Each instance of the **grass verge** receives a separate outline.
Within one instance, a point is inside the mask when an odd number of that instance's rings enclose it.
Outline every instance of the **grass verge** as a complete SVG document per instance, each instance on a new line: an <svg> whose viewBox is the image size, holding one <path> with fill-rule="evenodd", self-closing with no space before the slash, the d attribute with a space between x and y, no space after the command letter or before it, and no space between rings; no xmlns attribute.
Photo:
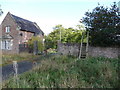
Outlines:
<svg viewBox="0 0 120 90"><path fill-rule="evenodd" d="M3 54L2 57L2 65L0 65L0 66L4 66L12 63L12 61L17 61L18 62L26 60L30 60L29 61L36 59L35 58L41 57L39 55L35 55L28 53L22 53L18 54Z"/></svg>
<svg viewBox="0 0 120 90"><path fill-rule="evenodd" d="M118 64L119 59L111 59L99 57L97 58L90 58L82 60L81 59L77 60L73 57L69 56L65 56L55 55L57 56L45 57L41 57L42 60L40 64L30 71L25 73L18 76L18 82L16 83L13 77L3 83L3 88L118 88L120 84L118 74L119 68L118 70L119 62Z"/></svg>

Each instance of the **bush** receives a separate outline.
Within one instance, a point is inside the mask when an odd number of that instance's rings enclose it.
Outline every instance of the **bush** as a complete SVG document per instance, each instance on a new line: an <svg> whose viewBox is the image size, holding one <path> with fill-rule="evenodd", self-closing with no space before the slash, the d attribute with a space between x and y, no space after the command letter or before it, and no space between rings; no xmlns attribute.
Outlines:
<svg viewBox="0 0 120 90"><path fill-rule="evenodd" d="M37 44L39 53L42 52L43 52L44 48L42 39L40 37L34 36L28 41L28 45L30 49L31 47L32 51L34 47L34 42L37 41Z"/></svg>

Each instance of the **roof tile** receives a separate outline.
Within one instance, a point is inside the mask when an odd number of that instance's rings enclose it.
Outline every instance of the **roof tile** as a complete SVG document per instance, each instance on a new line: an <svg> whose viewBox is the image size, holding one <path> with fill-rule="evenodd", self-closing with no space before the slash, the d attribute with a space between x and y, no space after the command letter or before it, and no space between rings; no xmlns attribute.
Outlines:
<svg viewBox="0 0 120 90"><path fill-rule="evenodd" d="M43 32L35 22L32 22L28 20L21 18L12 14L11 15L14 19L17 24L21 27L21 30L32 32L36 34L38 34L42 33L44 36L44 33Z"/></svg>

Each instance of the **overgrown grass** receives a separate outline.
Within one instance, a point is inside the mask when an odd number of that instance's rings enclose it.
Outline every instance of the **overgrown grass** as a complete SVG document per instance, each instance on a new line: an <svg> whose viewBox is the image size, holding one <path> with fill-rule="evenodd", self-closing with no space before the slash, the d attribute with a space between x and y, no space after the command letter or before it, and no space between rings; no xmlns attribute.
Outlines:
<svg viewBox="0 0 120 90"><path fill-rule="evenodd" d="M12 78L4 82L3 87L6 88L115 88L119 87L120 83L118 79L119 79L118 74L118 64L119 59L112 59L97 57L99 58L90 58L82 60L76 60L74 57L62 56L57 55L52 57L48 56L47 58L43 57L41 57L42 60L40 64L32 70L23 74L19 75L18 79L18 85L14 80L14 78Z"/></svg>
<svg viewBox="0 0 120 90"><path fill-rule="evenodd" d="M21 61L28 60L33 60L35 58L39 57L39 56L28 53L22 53L18 54L2 54L2 63L3 67L4 65L12 63L12 61L19 61L17 62Z"/></svg>

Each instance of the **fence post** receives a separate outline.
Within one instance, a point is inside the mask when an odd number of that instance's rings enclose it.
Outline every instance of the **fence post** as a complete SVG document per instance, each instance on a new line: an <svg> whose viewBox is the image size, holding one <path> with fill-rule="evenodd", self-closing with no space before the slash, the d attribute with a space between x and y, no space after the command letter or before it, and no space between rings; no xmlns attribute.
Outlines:
<svg viewBox="0 0 120 90"><path fill-rule="evenodd" d="M34 41L34 46L33 51L34 55L37 55L38 53L38 42L36 41Z"/></svg>
<svg viewBox="0 0 120 90"><path fill-rule="evenodd" d="M13 64L14 76L15 81L19 88L18 81L18 66L17 61L13 61Z"/></svg>

